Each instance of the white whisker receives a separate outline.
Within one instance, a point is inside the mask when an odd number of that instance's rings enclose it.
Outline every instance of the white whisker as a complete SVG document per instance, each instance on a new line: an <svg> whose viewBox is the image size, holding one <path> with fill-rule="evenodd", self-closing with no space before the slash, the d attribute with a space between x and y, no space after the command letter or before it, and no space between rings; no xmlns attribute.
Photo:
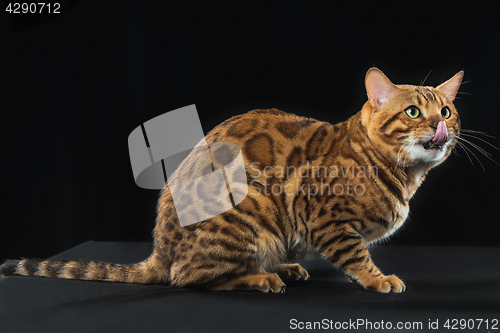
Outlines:
<svg viewBox="0 0 500 333"><path fill-rule="evenodd" d="M462 144L460 144L457 140L457 142L460 146L461 147L465 150L463 151L469 152L474 156L481 166L484 172L485 172L485 169L483 165L476 155L466 146ZM470 158L469 156L470 162L471 160L471 164L473 164L471 159Z"/></svg>
<svg viewBox="0 0 500 333"><path fill-rule="evenodd" d="M496 149L496 150L500 150L500 148L499 148L485 140L479 137L469 134L461 133L461 135L473 138L481 141Z"/></svg>
<svg viewBox="0 0 500 333"><path fill-rule="evenodd" d="M463 142L468 144L470 145L477 150L487 158L494 163L500 166L500 164L490 157L493 155L487 152L476 144L471 142L470 141L460 137L458 139L463 141ZM472 151L471 152L472 154Z"/></svg>
<svg viewBox="0 0 500 333"><path fill-rule="evenodd" d="M472 165L474 165L474 164L469 154L466 149L465 149L463 144L457 141L458 146L463 149Z"/></svg>
<svg viewBox="0 0 500 333"><path fill-rule="evenodd" d="M494 139L498 139L497 137L490 135L485 132L478 131L466 129L461 129L461 132L471 133L483 135L487 137L494 138Z"/></svg>
<svg viewBox="0 0 500 333"><path fill-rule="evenodd" d="M476 144L462 137L459 137L458 139L466 143L467 143L478 150L481 153L486 156L491 156L493 155L489 153L482 148L480 147Z"/></svg>
<svg viewBox="0 0 500 333"><path fill-rule="evenodd" d="M430 75L433 70L434 69L431 69L423 80L424 81L421 81L420 85L422 86L424 85L426 80L427 80L428 76Z"/></svg>

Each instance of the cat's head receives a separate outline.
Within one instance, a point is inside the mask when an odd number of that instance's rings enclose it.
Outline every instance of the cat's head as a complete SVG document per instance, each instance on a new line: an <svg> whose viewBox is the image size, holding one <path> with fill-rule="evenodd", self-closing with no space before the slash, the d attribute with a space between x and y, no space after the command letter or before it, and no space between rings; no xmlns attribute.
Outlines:
<svg viewBox="0 0 500 333"><path fill-rule="evenodd" d="M405 167L420 164L437 165L446 159L456 144L460 129L460 119L453 102L460 86L463 76L462 70L447 81L436 87L404 85L395 85L378 69L372 68L366 73L365 84L369 100L362 111L362 122L367 130L370 140L377 150L395 164Z"/></svg>

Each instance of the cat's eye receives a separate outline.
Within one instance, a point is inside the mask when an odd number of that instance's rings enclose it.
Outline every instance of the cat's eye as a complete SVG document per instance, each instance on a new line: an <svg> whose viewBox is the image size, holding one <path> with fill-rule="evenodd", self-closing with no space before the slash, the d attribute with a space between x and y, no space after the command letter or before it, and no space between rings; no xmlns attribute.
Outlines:
<svg viewBox="0 0 500 333"><path fill-rule="evenodd" d="M417 118L420 114L420 110L415 106L411 106L406 109L405 110L406 114L411 118L413 119Z"/></svg>
<svg viewBox="0 0 500 333"><path fill-rule="evenodd" d="M447 107L445 107L441 109L441 115L444 119L448 119L451 115L451 112L449 108Z"/></svg>

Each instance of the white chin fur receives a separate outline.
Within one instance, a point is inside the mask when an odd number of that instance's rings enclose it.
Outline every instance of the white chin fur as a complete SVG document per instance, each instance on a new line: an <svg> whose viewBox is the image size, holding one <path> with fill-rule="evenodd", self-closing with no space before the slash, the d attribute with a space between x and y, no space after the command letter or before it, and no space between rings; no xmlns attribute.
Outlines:
<svg viewBox="0 0 500 333"><path fill-rule="evenodd" d="M413 162L435 162L441 160L445 155L448 148L448 143L443 145L442 149L431 149L427 150L420 144L416 144L411 146L407 148L407 151L410 155Z"/></svg>

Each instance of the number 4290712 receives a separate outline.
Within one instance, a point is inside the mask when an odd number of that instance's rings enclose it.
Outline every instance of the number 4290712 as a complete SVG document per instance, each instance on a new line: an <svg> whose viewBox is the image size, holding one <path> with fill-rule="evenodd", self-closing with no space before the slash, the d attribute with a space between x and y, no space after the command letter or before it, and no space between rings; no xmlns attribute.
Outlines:
<svg viewBox="0 0 500 333"><path fill-rule="evenodd" d="M458 329L462 330L466 329L471 330L475 329L498 330L499 319L495 319L489 320L487 319L448 319L443 326L444 328L454 330L458 330Z"/></svg>
<svg viewBox="0 0 500 333"><path fill-rule="evenodd" d="M29 3L15 3L9 2L5 10L7 12L11 14L23 14L27 13L36 14L40 14L44 13L51 14L61 14L61 3L33 3L35 2Z"/></svg>

